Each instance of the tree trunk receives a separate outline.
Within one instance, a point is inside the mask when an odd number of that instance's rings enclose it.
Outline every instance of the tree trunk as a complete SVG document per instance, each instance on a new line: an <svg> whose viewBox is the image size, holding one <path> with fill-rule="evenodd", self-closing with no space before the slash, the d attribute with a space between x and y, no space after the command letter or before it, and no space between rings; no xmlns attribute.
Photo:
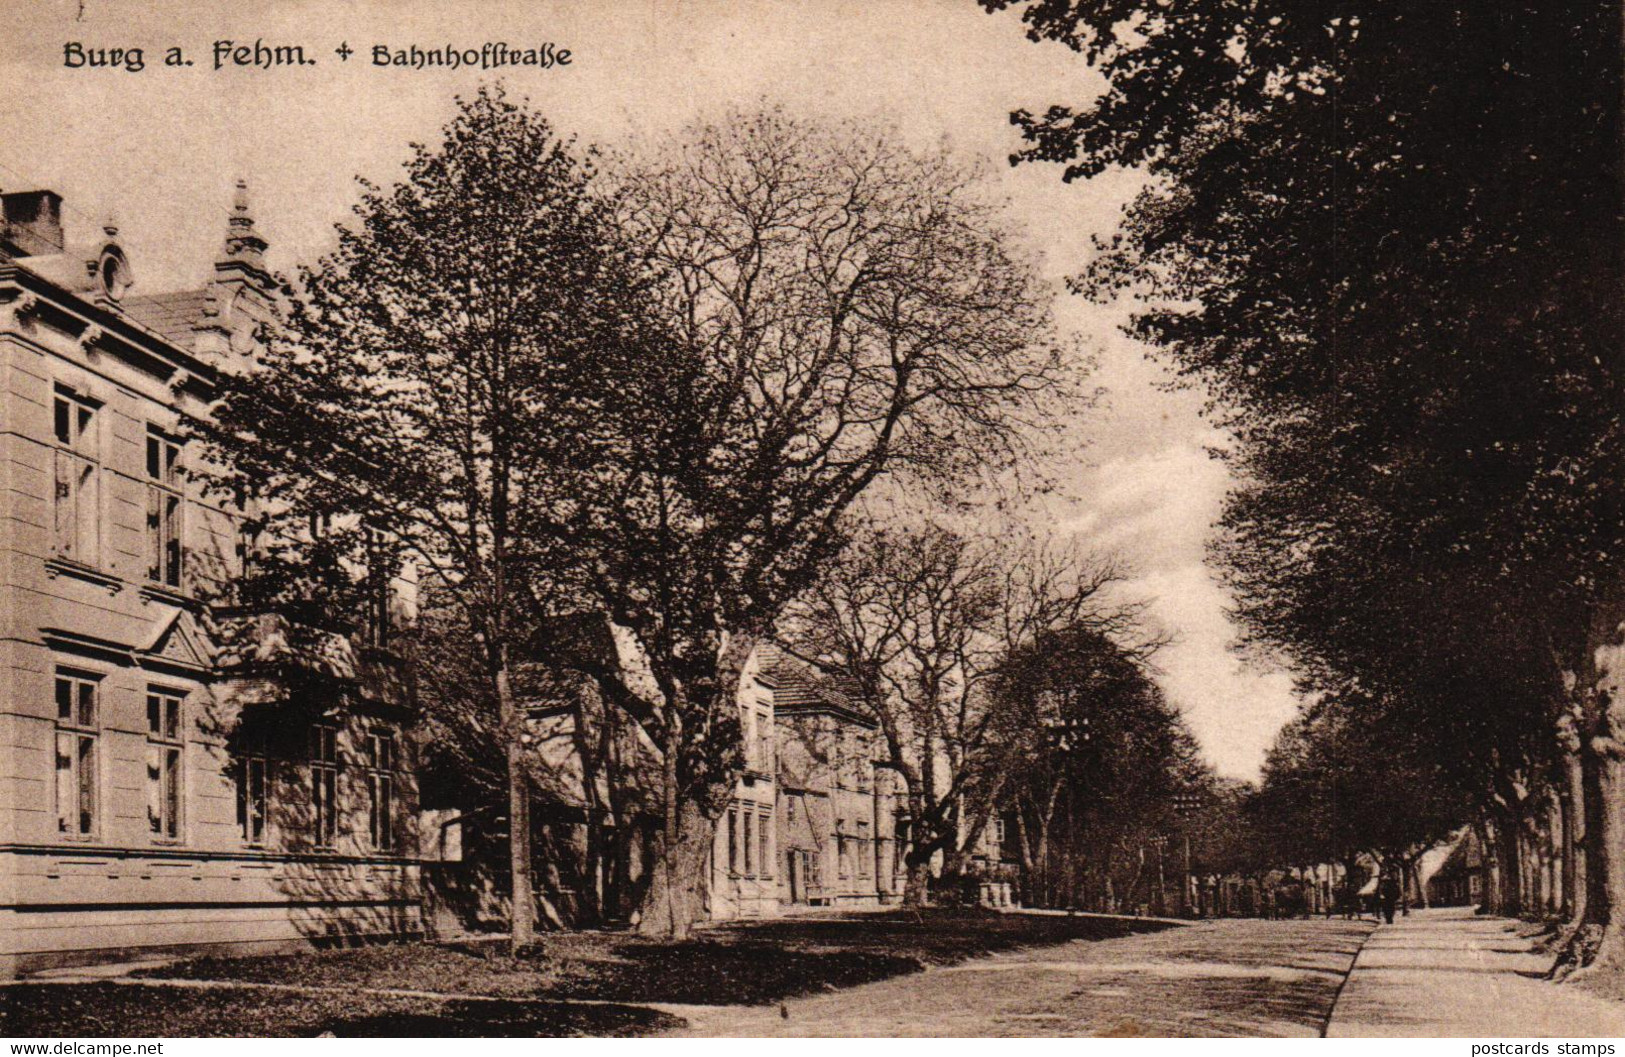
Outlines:
<svg viewBox="0 0 1625 1057"><path fill-rule="evenodd" d="M519 737L522 725L513 701L506 660L499 652L494 677L499 709L500 724L505 734L507 753L511 900L510 948L515 951L534 943L536 910L532 881L530 814L530 799L525 767L525 747Z"/></svg>
<svg viewBox="0 0 1625 1057"><path fill-rule="evenodd" d="M661 684L666 700L662 748L662 823L656 865L640 911L638 933L680 940L690 937L694 923L706 913L709 887L706 865L716 834L716 822L731 799L738 779L733 771L704 787L683 792L680 766L685 738L702 732L698 725L691 731L684 720L697 708L702 716L737 710L742 671L758 639L748 632L732 632L709 670L690 670ZM697 700L690 697L692 687L705 686L709 699Z"/></svg>
<svg viewBox="0 0 1625 1057"><path fill-rule="evenodd" d="M1495 908L1495 913L1508 917L1517 917L1522 911L1521 897L1523 885L1522 865L1520 853L1521 839L1517 822L1508 811L1508 817L1497 819L1495 829L1495 854L1499 879L1498 903Z"/></svg>
<svg viewBox="0 0 1625 1057"><path fill-rule="evenodd" d="M1489 913L1493 911L1498 902L1498 890L1492 841L1493 827L1485 817L1481 816L1473 825L1479 848L1482 900L1477 908L1479 913Z"/></svg>
<svg viewBox="0 0 1625 1057"><path fill-rule="evenodd" d="M662 824L657 847L657 857L649 888L645 894L638 924L639 934L664 936L674 939L686 939L690 932L697 903L688 898L690 885L685 881L679 859L683 850L683 806L679 781L679 763L683 732L680 710L674 701L668 703L662 748L661 792Z"/></svg>
<svg viewBox="0 0 1625 1057"><path fill-rule="evenodd" d="M1406 883L1410 893L1409 902L1420 908L1427 908L1428 902L1426 891L1421 879L1420 870L1420 857L1407 860L1405 867Z"/></svg>
<svg viewBox="0 0 1625 1057"><path fill-rule="evenodd" d="M1601 940L1591 965L1597 971L1625 971L1625 911L1625 865L1625 761L1620 758L1618 742L1610 738L1615 743L1598 751L1601 830L1601 852L1607 913ZM1611 717L1610 724L1613 733L1625 734L1617 720Z"/></svg>
<svg viewBox="0 0 1625 1057"><path fill-rule="evenodd" d="M694 803L685 801L677 807L675 833L671 838L662 832L656 865L637 929L638 934L681 941L690 938L694 923L701 918L705 902L707 881L705 867L715 834L715 823Z"/></svg>
<svg viewBox="0 0 1625 1057"><path fill-rule="evenodd" d="M1572 963L1583 957L1588 933L1601 931L1594 957L1575 977L1625 971L1625 913L1615 912L1625 907L1625 800L1625 691L1625 645L1622 640L1624 606L1615 597L1599 603L1589 630L1585 660L1589 668L1581 682L1582 719L1580 724L1582 777L1584 800L1586 902L1585 915L1571 934L1572 947L1562 953Z"/></svg>
<svg viewBox="0 0 1625 1057"><path fill-rule="evenodd" d="M1563 757L1564 786L1560 802L1563 815L1563 880L1564 914L1572 931L1585 924L1587 911L1586 855L1584 849L1584 821L1585 783L1577 739L1572 749L1566 747ZM1571 934L1565 936L1565 943Z"/></svg>
<svg viewBox="0 0 1625 1057"><path fill-rule="evenodd" d="M1563 758L1563 892L1569 921L1555 947L1558 951L1558 972L1573 967L1572 953L1579 936L1590 925L1603 925L1591 896L1591 889L1597 879L1591 877L1592 839L1588 835L1595 832L1593 819L1596 797L1586 791L1594 782L1588 781L1586 761L1577 727L1571 721L1567 728L1573 737L1565 739Z"/></svg>
<svg viewBox="0 0 1625 1057"><path fill-rule="evenodd" d="M916 862L912 855L907 860L907 869L903 899L903 905L915 908L929 906L929 858Z"/></svg>

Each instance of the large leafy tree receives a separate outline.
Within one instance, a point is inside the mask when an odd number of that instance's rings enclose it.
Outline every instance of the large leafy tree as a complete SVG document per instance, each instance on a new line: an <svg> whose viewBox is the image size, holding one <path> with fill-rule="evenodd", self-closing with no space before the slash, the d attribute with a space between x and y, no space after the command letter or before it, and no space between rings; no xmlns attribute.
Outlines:
<svg viewBox="0 0 1625 1057"><path fill-rule="evenodd" d="M515 946L531 941L529 788L512 672L539 594L558 581L538 564L560 489L604 462L607 424L635 420L636 403L621 382L661 347L644 321L654 319L647 271L624 247L610 202L595 192L592 155L564 142L544 118L492 87L458 103L439 144L415 146L401 181L386 190L366 183L352 223L337 228L337 247L290 286L283 320L257 360L234 363L225 373L213 419L198 428L226 473L217 484L247 499L264 544L255 577L239 588L253 605L280 605L313 595L342 620L346 580L394 574L396 561L412 559L471 639L472 700L492 706L505 766Z"/></svg>
<svg viewBox="0 0 1625 1057"><path fill-rule="evenodd" d="M1471 750L1453 720L1472 711L1499 713L1481 727L1504 782L1527 772L1526 731L1548 739L1554 718L1572 728L1594 832L1587 844L1588 920L1607 925L1599 963L1625 963L1625 817L1621 813L1621 534L1621 207L1620 8L1589 3L1464 5L1214 0L1164 9L1111 0L983 0L988 9L1019 7L1033 35L1080 49L1107 76L1110 88L1090 105L1014 115L1028 141L1023 159L1065 162L1069 180L1119 165L1143 167L1150 183L1078 285L1098 297L1129 288L1149 298L1133 329L1214 394L1216 415L1237 436L1237 466L1247 483L1227 514L1243 549L1228 552L1259 635L1296 653L1316 687L1372 683L1377 695L1432 714L1439 757ZM1450 663L1457 628L1486 629L1488 643L1517 644L1523 683L1545 688L1546 702L1467 691L1466 666ZM1400 663L1378 660L1377 639ZM1326 588L1317 607L1305 587Z"/></svg>
<svg viewBox="0 0 1625 1057"><path fill-rule="evenodd" d="M1299 866L1330 862L1343 863L1351 876L1359 871L1360 856L1370 856L1399 873L1413 872L1420 855L1472 819L1471 799L1436 762L1425 731L1412 727L1390 702L1373 701L1354 691L1319 698L1283 729L1267 757L1257 801L1268 852L1279 866Z"/></svg>
<svg viewBox="0 0 1625 1057"><path fill-rule="evenodd" d="M1119 619L1101 620L1094 614L1075 614L1016 643L1002 655L991 682L1005 749L1000 761L1007 770L1003 803L1015 820L1015 842L1023 862L1028 905L1080 905L1111 911L1151 879L1143 871L1147 842L1166 839L1180 829L1177 799L1207 786L1209 776L1183 720L1158 689L1146 664L1158 644L1137 636Z"/></svg>

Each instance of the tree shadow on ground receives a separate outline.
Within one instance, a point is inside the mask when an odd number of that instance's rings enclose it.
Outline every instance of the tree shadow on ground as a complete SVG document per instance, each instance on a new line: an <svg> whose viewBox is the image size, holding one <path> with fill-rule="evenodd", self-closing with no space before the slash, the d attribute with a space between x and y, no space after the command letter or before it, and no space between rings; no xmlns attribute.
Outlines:
<svg viewBox="0 0 1625 1057"><path fill-rule="evenodd" d="M526 1000L470 1001L336 991L297 992L256 988L135 986L102 982L82 984L15 985L0 989L0 1038L116 1037L135 1038L218 1037L313 1037L328 1033L341 1037L526 1037L647 1035L685 1025L681 1018L645 1008L617 1004L588 1005Z"/></svg>
<svg viewBox="0 0 1625 1057"><path fill-rule="evenodd" d="M766 943L699 943L621 946L615 959L581 964L579 973L567 970L564 977L544 991L549 997L703 1004L757 1004L822 991L837 990L919 971L925 967L918 958L863 951L797 952Z"/></svg>
<svg viewBox="0 0 1625 1057"><path fill-rule="evenodd" d="M411 989L456 997L485 996L512 999L580 999L720 1005L750 1005L863 984L1011 949L1108 938L1178 926L1135 920L1006 914L962 910L890 913L775 920L708 929L697 939L674 943L609 932L549 933L530 951L516 958L499 942L361 948L294 955L199 959L137 973L143 977L273 983L291 982L336 989Z"/></svg>
<svg viewBox="0 0 1625 1057"><path fill-rule="evenodd" d="M930 908L919 911L895 911L866 915L786 918L763 922L737 923L713 929L711 934L723 942L732 939L771 943L790 950L840 949L884 952L915 957L928 964L946 964L1023 947L1061 944L1077 940L1097 941L1182 927L1162 922L1121 918L1004 913L977 909Z"/></svg>
<svg viewBox="0 0 1625 1057"><path fill-rule="evenodd" d="M434 1011L371 1014L327 1022L325 1030L340 1038L415 1037L564 1037L571 1036L614 1037L638 1036L683 1026L683 1019L653 1010L621 1005L580 1005L564 1003L512 1001L452 1001Z"/></svg>

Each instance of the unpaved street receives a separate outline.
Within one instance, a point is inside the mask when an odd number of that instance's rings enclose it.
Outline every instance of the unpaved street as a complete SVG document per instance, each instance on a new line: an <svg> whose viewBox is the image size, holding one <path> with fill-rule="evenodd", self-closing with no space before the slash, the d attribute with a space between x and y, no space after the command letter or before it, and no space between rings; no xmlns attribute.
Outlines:
<svg viewBox="0 0 1625 1057"><path fill-rule="evenodd" d="M1121 938L1023 950L775 1006L683 1009L690 1025L682 1035L1062 1036L1091 1035L1297 1037L1322 1035L1611 1037L1625 1034L1625 1006L1541 978L1551 959L1535 953L1509 921L1450 909L1415 912L1391 925L1335 920L1222 920Z"/></svg>

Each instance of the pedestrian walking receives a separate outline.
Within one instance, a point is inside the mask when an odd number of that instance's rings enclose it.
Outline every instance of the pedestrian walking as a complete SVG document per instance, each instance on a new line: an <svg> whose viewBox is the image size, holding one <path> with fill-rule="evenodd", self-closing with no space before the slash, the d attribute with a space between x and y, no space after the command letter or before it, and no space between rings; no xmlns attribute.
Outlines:
<svg viewBox="0 0 1625 1057"><path fill-rule="evenodd" d="M1400 898L1400 885L1397 878L1391 873L1387 873L1379 883L1379 902L1384 921L1390 924L1394 922L1395 910Z"/></svg>

